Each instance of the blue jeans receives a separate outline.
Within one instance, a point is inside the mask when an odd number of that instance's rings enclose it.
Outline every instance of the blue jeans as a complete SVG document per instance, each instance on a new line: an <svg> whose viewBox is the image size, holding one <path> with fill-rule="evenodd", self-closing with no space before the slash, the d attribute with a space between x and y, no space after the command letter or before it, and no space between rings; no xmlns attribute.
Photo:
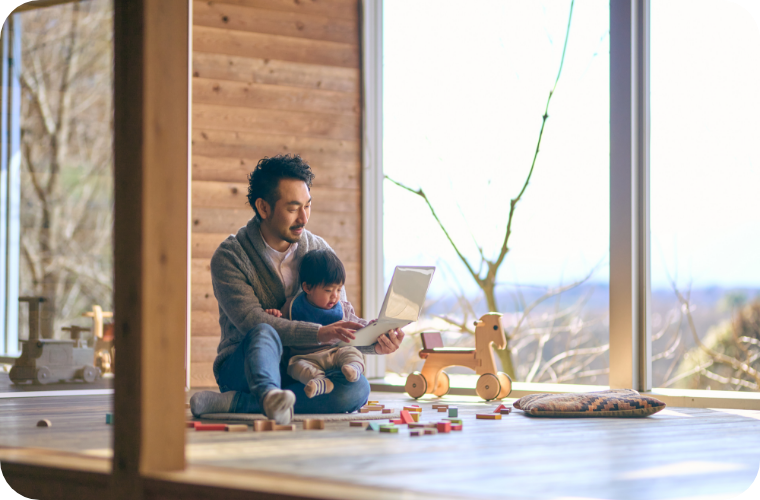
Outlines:
<svg viewBox="0 0 760 500"><path fill-rule="evenodd" d="M326 376L335 384L332 392L309 399L304 392L304 385L286 376L287 386L282 387L281 359L283 355L283 347L279 335L270 325L260 324L247 333L232 355L227 358L221 367L218 381L220 392L237 391L231 407L230 413L263 413L262 404L264 395L271 389L278 388L292 390L296 397L294 412L311 414L328 413L350 413L356 411L367 401L370 390L369 384L363 374L357 382L348 382L340 370L327 371Z"/></svg>

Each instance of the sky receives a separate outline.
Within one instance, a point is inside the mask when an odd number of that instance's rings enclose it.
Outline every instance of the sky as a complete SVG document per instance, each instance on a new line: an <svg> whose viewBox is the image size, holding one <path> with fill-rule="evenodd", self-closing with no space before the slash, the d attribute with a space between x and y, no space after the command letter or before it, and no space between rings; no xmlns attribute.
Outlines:
<svg viewBox="0 0 760 500"><path fill-rule="evenodd" d="M390 177L414 189L422 187L460 250L478 268L478 244L489 258L496 256L503 240L511 198L518 194L531 165L549 92L557 77L568 21L570 0L518 1L386 0L384 22L384 171ZM755 256L760 245L760 203L755 193L760 185L760 152L756 145L759 136L760 96L760 38L758 4L750 1L654 0L652 4L652 146L651 167L652 281L655 288L667 286L669 276L701 286L760 287L760 267ZM499 283L552 286L576 280L596 268L593 282L609 282L609 6L606 0L576 0L562 74L552 101L533 177L515 211L508 254L499 274ZM477 290L421 198L386 181L384 187L384 227L386 276L399 264L432 264L440 267L431 290L440 292L457 285L469 292Z"/></svg>

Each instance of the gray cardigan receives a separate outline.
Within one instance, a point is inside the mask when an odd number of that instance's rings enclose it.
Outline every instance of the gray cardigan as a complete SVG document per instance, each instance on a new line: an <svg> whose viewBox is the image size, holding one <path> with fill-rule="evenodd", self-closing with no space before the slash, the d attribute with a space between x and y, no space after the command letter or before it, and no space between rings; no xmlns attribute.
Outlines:
<svg viewBox="0 0 760 500"><path fill-rule="evenodd" d="M266 254L266 245L261 236L258 220L254 217L234 235L230 235L217 249L212 257L210 266L214 293L219 305L219 321L221 329L221 337L213 367L214 373L218 380L219 369L226 358L231 355L246 333L259 324L264 323L271 325L278 333L284 346L304 346L318 344L317 334L320 324L282 319L266 313L264 309L281 309L287 300L283 282ZM297 265L305 255L310 250L330 248L323 239L304 229L294 256ZM375 354L374 345L357 348L365 354ZM343 290L341 300L347 300Z"/></svg>

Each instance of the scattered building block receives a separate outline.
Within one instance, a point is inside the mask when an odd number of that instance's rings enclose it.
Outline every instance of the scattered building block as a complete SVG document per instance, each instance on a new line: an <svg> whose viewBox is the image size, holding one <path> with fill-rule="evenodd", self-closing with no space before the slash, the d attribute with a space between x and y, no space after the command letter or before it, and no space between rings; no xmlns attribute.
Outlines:
<svg viewBox="0 0 760 500"><path fill-rule="evenodd" d="M458 417L458 408L456 407L449 407L448 410L448 416L451 417Z"/></svg>
<svg viewBox="0 0 760 500"><path fill-rule="evenodd" d="M194 427L196 431L222 431L226 430L226 424L202 424L200 423Z"/></svg>
<svg viewBox="0 0 760 500"><path fill-rule="evenodd" d="M50 427L52 426L52 422L50 420L46 419L41 419L43 420L39 420L36 425L38 427Z"/></svg>
<svg viewBox="0 0 760 500"><path fill-rule="evenodd" d="M452 424L451 427L451 431L462 431L463 425L461 424Z"/></svg>
<svg viewBox="0 0 760 500"><path fill-rule="evenodd" d="M367 409L370 411L381 411L384 407L384 405L366 405L361 408L363 409Z"/></svg>
<svg viewBox="0 0 760 500"><path fill-rule="evenodd" d="M507 409L508 407L503 404L500 404L494 411L493 413L500 413L502 409Z"/></svg>
<svg viewBox="0 0 760 500"><path fill-rule="evenodd" d="M412 404L408 406L413 407L420 408L420 406L416 404Z"/></svg>
<svg viewBox="0 0 760 500"><path fill-rule="evenodd" d="M384 433L398 433L398 427L392 426L394 427L387 427L381 426L379 430L379 432Z"/></svg>
<svg viewBox="0 0 760 500"><path fill-rule="evenodd" d="M460 418L448 418L444 420L451 421L452 425L459 425L463 424L463 420Z"/></svg>
<svg viewBox="0 0 760 500"><path fill-rule="evenodd" d="M404 405L403 410L411 412L421 412L422 410L420 407L416 406L405 406Z"/></svg>
<svg viewBox="0 0 760 500"><path fill-rule="evenodd" d="M403 409L400 413L400 419L404 425L405 424L413 423L414 421L409 412Z"/></svg>
<svg viewBox="0 0 760 500"><path fill-rule="evenodd" d="M374 405L380 402L378 401L367 401L366 405Z"/></svg>
<svg viewBox="0 0 760 500"><path fill-rule="evenodd" d="M448 408L449 405L447 404L433 404L432 407L433 409Z"/></svg>
<svg viewBox="0 0 760 500"><path fill-rule="evenodd" d="M383 408L382 411L383 414L388 414L393 413L393 409L389 408Z"/></svg>
<svg viewBox="0 0 760 500"><path fill-rule="evenodd" d="M410 413L410 414L414 422L419 422L420 414L421 413L415 412Z"/></svg>
<svg viewBox="0 0 760 500"><path fill-rule="evenodd" d="M438 433L437 429L433 428L425 428L424 430L424 434L427 435L435 435Z"/></svg>
<svg viewBox="0 0 760 500"><path fill-rule="evenodd" d="M491 413L487 414L476 414L476 419L483 419L500 420L501 418L501 414L494 414Z"/></svg>
<svg viewBox="0 0 760 500"><path fill-rule="evenodd" d="M369 422L367 421L351 421L350 424L351 427L358 427L365 428L368 426Z"/></svg>
<svg viewBox="0 0 760 500"><path fill-rule="evenodd" d="M427 424L421 423L412 423L407 426L411 429L422 428L428 427L427 426Z"/></svg>
<svg viewBox="0 0 760 500"><path fill-rule="evenodd" d="M506 409L502 409L500 412L501 415L507 415L511 413L512 409L510 408L504 408Z"/></svg>
<svg viewBox="0 0 760 500"><path fill-rule="evenodd" d="M411 430L410 431L410 436L415 436L415 437L424 435L424 429L413 429Z"/></svg>
<svg viewBox="0 0 760 500"><path fill-rule="evenodd" d="M294 424L282 425L274 424L274 426L273 430L276 431L295 431L296 429L296 425Z"/></svg>
<svg viewBox="0 0 760 500"><path fill-rule="evenodd" d="M448 406L444 406L446 407L438 407L437 410L439 412L447 412L448 410Z"/></svg>
<svg viewBox="0 0 760 500"><path fill-rule="evenodd" d="M372 421L374 422L368 422L367 428L365 428L369 431L379 431L381 425L380 422Z"/></svg>
<svg viewBox="0 0 760 500"><path fill-rule="evenodd" d="M363 407L361 408L360 408L359 412L362 413L369 413L370 410L367 408Z"/></svg>
<svg viewBox="0 0 760 500"><path fill-rule="evenodd" d="M255 431L274 431L275 420L255 420L253 426Z"/></svg>
<svg viewBox="0 0 760 500"><path fill-rule="evenodd" d="M113 424L113 414L111 413L107 413L106 416L106 424Z"/></svg>
<svg viewBox="0 0 760 500"><path fill-rule="evenodd" d="M437 428L437 422L429 422L422 424L427 428Z"/></svg>
<svg viewBox="0 0 760 500"><path fill-rule="evenodd" d="M248 430L248 425L244 424L228 424L225 430L229 432L247 432Z"/></svg>
<svg viewBox="0 0 760 500"><path fill-rule="evenodd" d="M325 426L325 421L322 419L305 419L303 422L303 430L324 430Z"/></svg>
<svg viewBox="0 0 760 500"><path fill-rule="evenodd" d="M404 421L400 419L395 419L397 420L391 420L390 423L396 425L404 425L405 423Z"/></svg>
<svg viewBox="0 0 760 500"><path fill-rule="evenodd" d="M438 422L436 426L437 432L440 433L449 433L451 430L451 422L445 421L447 422Z"/></svg>
<svg viewBox="0 0 760 500"><path fill-rule="evenodd" d="M200 422L191 421L187 421L186 423L186 427L189 428L195 428L195 426Z"/></svg>

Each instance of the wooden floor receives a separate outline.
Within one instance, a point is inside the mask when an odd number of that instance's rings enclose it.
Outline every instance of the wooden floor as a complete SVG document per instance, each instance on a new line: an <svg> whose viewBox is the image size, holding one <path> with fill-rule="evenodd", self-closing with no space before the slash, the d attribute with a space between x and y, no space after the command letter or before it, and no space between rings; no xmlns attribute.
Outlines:
<svg viewBox="0 0 760 500"><path fill-rule="evenodd" d="M329 423L326 430L268 433L187 432L187 459L189 464L261 471L284 476L292 474L322 482L346 483L392 493L426 493L434 498L567 499L701 499L730 498L748 489L760 470L760 412L672 408L645 419L534 419L516 411L500 421L475 420L474 414L495 407L467 397L449 397L444 401L458 405L464 420L464 432L414 438L404 431L400 434L380 434L350 427L344 422ZM111 398L107 396L0 399L0 446L44 447L99 456L110 456L111 427L105 424L105 413L110 411ZM412 401L403 395L373 392L372 398L398 408ZM434 400L422 400L422 421L437 420L444 415L429 408ZM50 418L54 427L47 429L34 427L39 418Z"/></svg>

